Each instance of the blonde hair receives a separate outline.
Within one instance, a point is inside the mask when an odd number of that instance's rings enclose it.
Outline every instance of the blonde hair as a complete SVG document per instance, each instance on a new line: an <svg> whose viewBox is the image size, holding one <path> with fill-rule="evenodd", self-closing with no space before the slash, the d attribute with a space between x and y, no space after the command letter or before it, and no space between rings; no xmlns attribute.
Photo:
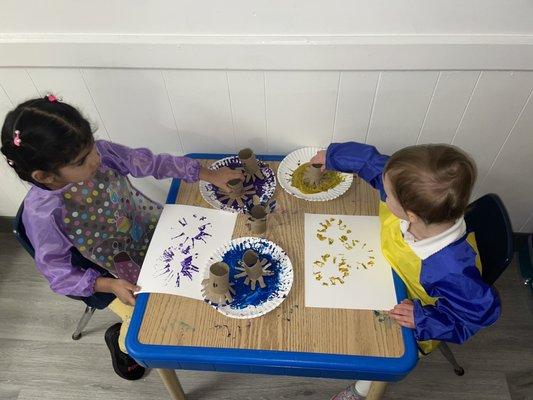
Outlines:
<svg viewBox="0 0 533 400"><path fill-rule="evenodd" d="M393 154L386 165L384 171L390 181L395 196L404 210L413 212L427 224L454 221L465 213L477 175L474 161L465 153L455 146L440 144L432 144L428 145L417 145L404 148Z"/></svg>

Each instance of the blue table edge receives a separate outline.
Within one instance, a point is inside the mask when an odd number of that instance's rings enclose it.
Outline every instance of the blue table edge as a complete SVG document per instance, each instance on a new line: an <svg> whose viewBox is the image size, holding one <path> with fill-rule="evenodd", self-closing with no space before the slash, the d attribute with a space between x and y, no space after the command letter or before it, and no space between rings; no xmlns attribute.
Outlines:
<svg viewBox="0 0 533 400"><path fill-rule="evenodd" d="M412 330L404 327L401 328L404 347L404 354L400 357L386 357L332 354L249 349L236 349L184 346L152 345L139 342L138 337L149 296L148 292L138 295L126 340L126 347L130 356L146 367L157 368L200 370L303 376L345 379L361 379L387 381L397 381L406 376L415 366L418 360L418 349ZM399 302L407 297L405 286L397 274L392 270L397 299ZM173 179L167 198L167 204L175 204L180 185L180 179ZM195 159L220 159L233 155L231 154L190 153L186 156ZM274 155L257 155L258 159L265 161L281 161L284 156Z"/></svg>

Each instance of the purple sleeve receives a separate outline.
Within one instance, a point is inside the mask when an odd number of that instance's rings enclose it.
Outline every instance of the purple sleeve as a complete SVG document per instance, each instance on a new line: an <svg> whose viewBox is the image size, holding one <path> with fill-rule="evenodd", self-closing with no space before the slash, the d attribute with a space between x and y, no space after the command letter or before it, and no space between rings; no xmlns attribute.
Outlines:
<svg viewBox="0 0 533 400"><path fill-rule="evenodd" d="M157 179L170 178L178 178L190 183L195 182L199 180L200 165L198 161L187 157L179 157L168 154L161 154L155 155L149 150L145 148L132 149L122 145L101 140L95 142L103 165L109 167L118 171L124 175L130 174L135 177L153 176Z"/></svg>
<svg viewBox="0 0 533 400"><path fill-rule="evenodd" d="M70 249L73 245L61 230L62 210L61 200L55 196L51 196L45 199L32 197L31 190L24 202L25 206L22 220L28 237L35 251L35 262L37 268L49 282L51 288L54 292L64 295L69 295L85 297L91 296L94 292L94 285L96 280L100 275L98 271L90 268L84 270L72 265Z"/></svg>

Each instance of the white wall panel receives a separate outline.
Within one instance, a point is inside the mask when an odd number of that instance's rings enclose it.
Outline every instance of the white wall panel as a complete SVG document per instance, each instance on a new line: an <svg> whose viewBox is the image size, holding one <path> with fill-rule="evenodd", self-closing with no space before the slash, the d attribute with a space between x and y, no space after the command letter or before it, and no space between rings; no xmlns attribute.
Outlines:
<svg viewBox="0 0 533 400"><path fill-rule="evenodd" d="M41 96L37 89L30 78L25 68L0 68L0 84L3 88L10 101L15 105L30 99Z"/></svg>
<svg viewBox="0 0 533 400"><path fill-rule="evenodd" d="M501 196L507 206L515 232L521 229L525 232L531 232L530 226L525 225L533 210L533 181L532 177L533 169L533 100L530 96L522 114L511 132L509 137L485 179L481 178L479 182L479 196L488 192L495 192Z"/></svg>
<svg viewBox="0 0 533 400"><path fill-rule="evenodd" d="M480 73L475 71L444 71L439 74L438 82L431 100L425 120L418 139L416 143L451 143L451 142L471 96Z"/></svg>
<svg viewBox="0 0 533 400"><path fill-rule="evenodd" d="M180 135L183 141L184 153L199 152L236 152L236 146L226 71L183 71L164 71L164 75L175 118Z"/></svg>
<svg viewBox="0 0 533 400"><path fill-rule="evenodd" d="M156 152L166 152L177 154L182 152L177 132L161 72L156 70L87 69L82 71L83 76L90 94L95 102L111 140L134 147L149 147Z"/></svg>
<svg viewBox="0 0 533 400"><path fill-rule="evenodd" d="M495 157L513 126L533 87L533 72L526 72L489 71L483 73L477 85L460 126L454 139L453 143L470 153L476 161L480 179L483 179Z"/></svg>
<svg viewBox="0 0 533 400"><path fill-rule="evenodd" d="M265 94L264 90L265 82L265 75L263 71L231 71L227 73L228 75L228 81L237 150L248 147L253 148L256 154L263 154L267 152L267 127L265 107Z"/></svg>
<svg viewBox="0 0 533 400"><path fill-rule="evenodd" d="M383 72L380 77L366 141L376 146L383 153L390 154L403 147L415 144L423 122L438 76L438 72L419 71L415 72Z"/></svg>
<svg viewBox="0 0 533 400"><path fill-rule="evenodd" d="M333 142L354 141L364 142L368 129L376 91L379 74L378 72L363 72L341 72L339 84L339 89L334 129Z"/></svg>
<svg viewBox="0 0 533 400"><path fill-rule="evenodd" d="M88 2L80 2L74 8L70 0L55 0L49 3L38 0L25 0L22 13L19 0L2 0L0 23L4 32L58 32L73 33L88 32L105 33L186 34L210 35L223 34L274 35L317 34L321 35L378 34L404 35L409 34L479 34L488 35L496 33L529 35L533 33L531 22L533 6L528 0L510 2L505 0L449 0L445 1L407 0L390 1L378 0L337 0L333 3L325 0L234 0L228 3L209 0L153 0L149 2L117 0L95 0Z"/></svg>
<svg viewBox="0 0 533 400"><path fill-rule="evenodd" d="M338 72L275 72L266 73L266 100L268 131L268 151L272 154L285 154L303 146L327 146L332 139L339 74Z"/></svg>
<svg viewBox="0 0 533 400"><path fill-rule="evenodd" d="M86 69L28 68L0 68L0 118L22 100L52 91L80 108L99 129L98 135L133 147L146 146L157 152L232 152L249 145L258 153L286 153L303 146L325 146L332 141L365 140L387 154L415 142L453 142L471 153L478 164L480 173L476 193L497 192L504 199L516 230L533 231L533 186L529 171L533 171L533 101L526 102L533 90L533 72L487 71L380 71L263 71ZM5 188L0 195L0 215L13 215L28 189L1 159L0 187ZM156 181L149 178L134 180L136 186L156 200L164 201L171 181Z"/></svg>

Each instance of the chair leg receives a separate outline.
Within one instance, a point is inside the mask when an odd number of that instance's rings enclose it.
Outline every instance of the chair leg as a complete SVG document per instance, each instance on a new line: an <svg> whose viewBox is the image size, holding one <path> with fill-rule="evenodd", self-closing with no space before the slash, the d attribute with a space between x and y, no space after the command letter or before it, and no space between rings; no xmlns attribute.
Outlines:
<svg viewBox="0 0 533 400"><path fill-rule="evenodd" d="M85 328L92 316L96 308L87 306L81 318L78 323L77 327L75 331L72 335L72 339L74 340L78 340L81 338L83 329Z"/></svg>
<svg viewBox="0 0 533 400"><path fill-rule="evenodd" d="M449 347L445 342L441 342L438 347L440 351L443 355L452 365L454 369L455 374L459 376L460 376L464 375L465 371L458 363L454 355Z"/></svg>

